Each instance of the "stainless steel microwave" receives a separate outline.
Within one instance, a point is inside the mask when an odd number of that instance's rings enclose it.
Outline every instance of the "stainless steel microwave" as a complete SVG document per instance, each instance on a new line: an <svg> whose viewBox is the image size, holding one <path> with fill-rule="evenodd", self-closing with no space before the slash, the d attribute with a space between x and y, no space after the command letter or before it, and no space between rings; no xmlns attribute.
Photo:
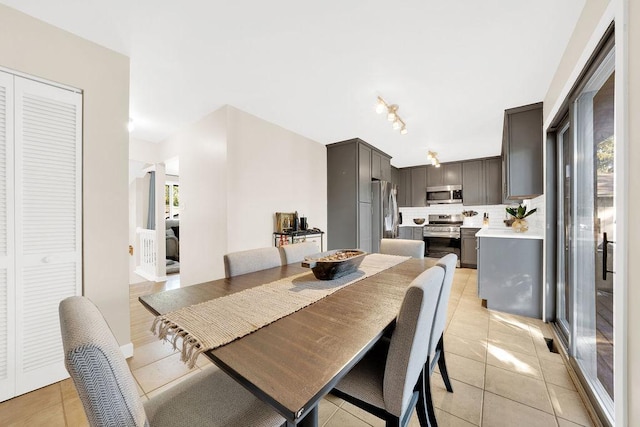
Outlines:
<svg viewBox="0 0 640 427"><path fill-rule="evenodd" d="M428 187L426 189L426 201L427 205L440 204L450 204L461 203L463 202L462 191L462 185L446 185L448 186Z"/></svg>

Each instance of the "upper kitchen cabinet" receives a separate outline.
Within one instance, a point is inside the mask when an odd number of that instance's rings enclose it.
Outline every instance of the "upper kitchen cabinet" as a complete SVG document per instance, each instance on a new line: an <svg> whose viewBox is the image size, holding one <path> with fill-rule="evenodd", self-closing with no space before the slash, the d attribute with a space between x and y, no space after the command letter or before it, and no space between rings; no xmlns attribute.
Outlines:
<svg viewBox="0 0 640 427"><path fill-rule="evenodd" d="M357 138L327 145L327 195L328 249L349 248L361 248L367 251L371 251L371 219L372 179L380 179L375 176L386 177L387 182L391 177L390 163L388 163L389 156ZM377 172L373 172L373 167L377 167Z"/></svg>
<svg viewBox="0 0 640 427"><path fill-rule="evenodd" d="M383 153L374 149L373 148L371 156L371 168L372 178L376 180L387 181L392 181L391 170L390 157Z"/></svg>
<svg viewBox="0 0 640 427"><path fill-rule="evenodd" d="M372 150L370 147L363 144L358 144L358 183L359 189L358 194L360 202L366 202L371 203L371 188L372 170L371 166L372 162Z"/></svg>
<svg viewBox="0 0 640 427"><path fill-rule="evenodd" d="M390 181L395 185L399 185L400 177L400 173L399 169L392 166L390 166L390 171L391 177Z"/></svg>
<svg viewBox="0 0 640 427"><path fill-rule="evenodd" d="M397 185L397 201L399 207L412 207L411 192L411 168L403 168L398 170L398 181L394 183Z"/></svg>
<svg viewBox="0 0 640 427"><path fill-rule="evenodd" d="M417 207L422 207L426 206L427 173L428 167L424 166L410 168L410 185L411 188L410 193L410 206Z"/></svg>
<svg viewBox="0 0 640 427"><path fill-rule="evenodd" d="M463 162L462 169L463 202L466 206L481 205L494 205L502 203L502 170L502 166L500 156L494 158L482 159Z"/></svg>
<svg viewBox="0 0 640 427"><path fill-rule="evenodd" d="M529 199L543 194L543 146L542 142L543 120L543 103L538 103L505 110L504 121L502 150L504 194L507 200Z"/></svg>
<svg viewBox="0 0 640 427"><path fill-rule="evenodd" d="M447 185L462 185L462 163L458 162L441 164L439 168L431 165L427 166L427 174L426 183L428 187L435 187Z"/></svg>

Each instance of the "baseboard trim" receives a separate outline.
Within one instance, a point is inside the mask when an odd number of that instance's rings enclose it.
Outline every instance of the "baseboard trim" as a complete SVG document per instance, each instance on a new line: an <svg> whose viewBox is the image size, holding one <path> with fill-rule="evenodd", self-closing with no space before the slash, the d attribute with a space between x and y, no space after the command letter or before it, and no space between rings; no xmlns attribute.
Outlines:
<svg viewBox="0 0 640 427"><path fill-rule="evenodd" d="M129 343L120 347L120 349L122 353L126 359L133 357L134 352L134 348L133 343Z"/></svg>
<svg viewBox="0 0 640 427"><path fill-rule="evenodd" d="M149 274L143 270L137 269L133 272L140 276L148 281L160 282L168 280L166 275L162 276L157 276Z"/></svg>

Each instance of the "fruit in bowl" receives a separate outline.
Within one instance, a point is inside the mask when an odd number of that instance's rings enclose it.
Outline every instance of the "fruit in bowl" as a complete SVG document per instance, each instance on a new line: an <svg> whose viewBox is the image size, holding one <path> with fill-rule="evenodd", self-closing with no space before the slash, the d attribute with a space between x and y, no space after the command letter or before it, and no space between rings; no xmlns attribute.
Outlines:
<svg viewBox="0 0 640 427"><path fill-rule="evenodd" d="M413 220L415 224L421 225L425 222L425 218L414 218Z"/></svg>

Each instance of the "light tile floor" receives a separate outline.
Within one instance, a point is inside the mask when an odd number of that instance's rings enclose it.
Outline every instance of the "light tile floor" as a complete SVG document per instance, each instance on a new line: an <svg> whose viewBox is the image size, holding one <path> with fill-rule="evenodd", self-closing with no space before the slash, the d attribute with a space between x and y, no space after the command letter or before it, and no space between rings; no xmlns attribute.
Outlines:
<svg viewBox="0 0 640 427"><path fill-rule="evenodd" d="M458 269L455 275L448 313L448 322L444 340L448 368L455 393L447 393L438 371L432 376L432 387L439 425L443 427L456 426L510 427L542 426L591 426L592 424L560 356L548 351L544 337L551 337L549 326L538 320L488 310L482 307L477 295L477 271L468 269ZM159 340L148 331L153 317L137 301L138 296L180 286L177 278L161 284L147 283L131 286L131 322L132 338L135 348L134 356L128 361L138 385L140 396L147 399L173 386L195 372L210 367L210 362L203 358L193 370L187 369L171 346ZM0 426L86 426L87 422L81 403L70 380L65 380L0 404ZM320 403L320 425L328 427L353 427L384 426L384 422L338 398L328 396ZM419 426L414 413L410 426Z"/></svg>

